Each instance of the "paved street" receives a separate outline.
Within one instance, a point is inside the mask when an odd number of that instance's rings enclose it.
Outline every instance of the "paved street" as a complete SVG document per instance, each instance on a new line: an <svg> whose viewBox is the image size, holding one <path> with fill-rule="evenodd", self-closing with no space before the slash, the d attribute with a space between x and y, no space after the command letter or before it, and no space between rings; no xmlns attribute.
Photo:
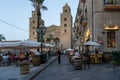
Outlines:
<svg viewBox="0 0 120 80"><path fill-rule="evenodd" d="M75 70L73 65L69 64L68 59L66 56L62 56L62 63L60 64L57 63L57 60L53 63L50 65L35 78L33 79L36 80L119 80L118 77L117 71L116 73L115 71L111 65L107 64L97 64L91 65L91 70L87 69L88 70ZM120 68L117 70L119 70Z"/></svg>
<svg viewBox="0 0 120 80"><path fill-rule="evenodd" d="M49 67L49 63L50 65L53 61L54 63L54 60L58 57L51 57L48 62L44 63L46 64L42 64L39 66L34 66L30 65L30 70L29 74L20 74L20 67L16 67L15 65L7 66L0 66L0 80L31 80L32 78L33 77L38 73L45 69L48 65Z"/></svg>

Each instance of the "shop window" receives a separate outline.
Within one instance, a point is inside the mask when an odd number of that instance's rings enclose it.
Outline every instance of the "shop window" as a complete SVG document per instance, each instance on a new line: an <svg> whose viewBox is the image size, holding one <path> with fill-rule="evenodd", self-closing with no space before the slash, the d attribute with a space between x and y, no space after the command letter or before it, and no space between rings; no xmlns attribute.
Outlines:
<svg viewBox="0 0 120 80"><path fill-rule="evenodd" d="M113 30L109 31L107 31L107 47L115 47L116 45L116 44L115 31Z"/></svg>

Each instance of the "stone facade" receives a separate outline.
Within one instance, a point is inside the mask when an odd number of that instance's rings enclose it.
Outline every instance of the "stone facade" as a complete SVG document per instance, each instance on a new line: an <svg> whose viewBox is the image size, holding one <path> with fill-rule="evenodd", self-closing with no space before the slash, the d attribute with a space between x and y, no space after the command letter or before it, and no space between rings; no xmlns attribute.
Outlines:
<svg viewBox="0 0 120 80"><path fill-rule="evenodd" d="M118 0L112 0L116 2L108 2L111 0L82 0L81 2L80 0L80 5L77 7L82 11L79 15L80 18L78 19L81 19L81 15L83 15L87 14L87 24L84 28L84 37L83 35L84 39L83 42L86 42L88 40L94 41L100 43L101 45L101 51L106 52L110 52L116 49L120 49L120 35L119 37L120 31L119 29L120 23L119 24L120 18L119 16L120 12L120 1ZM89 38L87 39L86 35L89 35ZM78 14L77 12L76 16ZM80 25L81 27L83 26L81 25ZM89 29L89 33L88 31ZM85 2L82 2L83 1Z"/></svg>
<svg viewBox="0 0 120 80"><path fill-rule="evenodd" d="M67 48L71 48L72 36L72 19L71 10L67 3L66 3L64 7L63 5L63 11L60 15L60 26L53 25L46 27L47 29L46 33L44 34L44 38L45 42L47 42L47 38L50 37L51 34L53 38L55 38L59 39L59 43L58 47L59 47L63 49ZM30 40L35 40L36 42L37 38L37 32L36 34L35 30L37 23L34 22L37 22L37 16L36 18L35 13L33 10L32 15L32 17L30 19L30 35L29 36ZM52 40L51 44L55 44ZM42 21L43 23L45 22L43 21Z"/></svg>
<svg viewBox="0 0 120 80"><path fill-rule="evenodd" d="M29 39L35 41L37 41L37 34L36 30L37 26L37 15L36 11L32 11L32 17L29 18ZM40 23L42 25L44 25L44 22L41 18Z"/></svg>

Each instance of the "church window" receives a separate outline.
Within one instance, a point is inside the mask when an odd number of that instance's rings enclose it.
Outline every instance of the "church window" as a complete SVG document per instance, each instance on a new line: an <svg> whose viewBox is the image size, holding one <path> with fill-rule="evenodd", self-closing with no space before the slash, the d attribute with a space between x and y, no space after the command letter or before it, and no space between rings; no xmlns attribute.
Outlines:
<svg viewBox="0 0 120 80"><path fill-rule="evenodd" d="M67 21L67 18L64 18L64 21Z"/></svg>
<svg viewBox="0 0 120 80"><path fill-rule="evenodd" d="M34 19L33 22L34 23L35 23Z"/></svg>
<svg viewBox="0 0 120 80"><path fill-rule="evenodd" d="M64 32L66 33L66 31L67 33L66 28Z"/></svg>
<svg viewBox="0 0 120 80"><path fill-rule="evenodd" d="M107 31L107 47L115 47L116 45L116 44L115 31L113 30L109 31Z"/></svg>
<svg viewBox="0 0 120 80"><path fill-rule="evenodd" d="M67 27L67 24L64 24L64 27Z"/></svg>
<svg viewBox="0 0 120 80"><path fill-rule="evenodd" d="M33 34L34 35L35 35L34 31Z"/></svg>
<svg viewBox="0 0 120 80"><path fill-rule="evenodd" d="M64 10L64 12L67 12L67 10Z"/></svg>
<svg viewBox="0 0 120 80"><path fill-rule="evenodd" d="M33 28L34 29L35 29L34 25Z"/></svg>

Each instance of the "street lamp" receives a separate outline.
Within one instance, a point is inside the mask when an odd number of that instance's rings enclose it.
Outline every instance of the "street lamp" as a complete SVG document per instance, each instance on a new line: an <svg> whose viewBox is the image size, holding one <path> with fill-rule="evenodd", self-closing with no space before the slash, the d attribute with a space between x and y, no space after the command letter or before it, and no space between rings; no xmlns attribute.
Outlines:
<svg viewBox="0 0 120 80"><path fill-rule="evenodd" d="M40 44L41 49L41 53L42 55L43 43L43 37L46 31L46 27L43 25L39 25L41 26L35 29L39 36L37 38L39 43L40 42L41 42L41 46Z"/></svg>

